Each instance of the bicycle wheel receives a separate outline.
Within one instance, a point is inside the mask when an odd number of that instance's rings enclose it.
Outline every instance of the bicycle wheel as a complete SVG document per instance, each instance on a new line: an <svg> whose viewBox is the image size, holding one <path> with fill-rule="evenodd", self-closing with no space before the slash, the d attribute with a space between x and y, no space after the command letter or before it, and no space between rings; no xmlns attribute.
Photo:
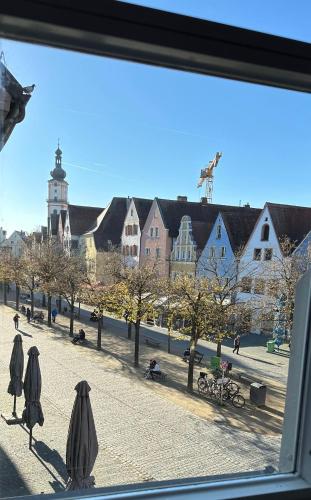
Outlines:
<svg viewBox="0 0 311 500"><path fill-rule="evenodd" d="M208 386L205 380L203 379L199 379L198 382L198 392L202 394L206 394L208 391Z"/></svg>
<svg viewBox="0 0 311 500"><path fill-rule="evenodd" d="M237 394L239 393L240 388L237 384L233 382L229 382L226 386L226 388L228 391L230 395L230 397L232 397Z"/></svg>
<svg viewBox="0 0 311 500"><path fill-rule="evenodd" d="M245 403L245 398L240 394L235 394L232 398L232 402L233 406L237 408L241 408L244 407Z"/></svg>

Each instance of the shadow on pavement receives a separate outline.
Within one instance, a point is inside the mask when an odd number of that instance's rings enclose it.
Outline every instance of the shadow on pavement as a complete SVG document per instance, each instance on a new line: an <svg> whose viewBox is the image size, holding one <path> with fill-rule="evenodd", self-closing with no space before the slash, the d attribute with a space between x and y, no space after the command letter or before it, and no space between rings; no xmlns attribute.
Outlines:
<svg viewBox="0 0 311 500"><path fill-rule="evenodd" d="M30 337L32 338L33 336L32 335L25 332L20 329L18 329L18 332L22 334L23 336Z"/></svg>
<svg viewBox="0 0 311 500"><path fill-rule="evenodd" d="M3 449L4 448L0 447L0 491L1 497L9 497L27 495L31 495L31 491L28 487L18 470L12 461Z"/></svg>

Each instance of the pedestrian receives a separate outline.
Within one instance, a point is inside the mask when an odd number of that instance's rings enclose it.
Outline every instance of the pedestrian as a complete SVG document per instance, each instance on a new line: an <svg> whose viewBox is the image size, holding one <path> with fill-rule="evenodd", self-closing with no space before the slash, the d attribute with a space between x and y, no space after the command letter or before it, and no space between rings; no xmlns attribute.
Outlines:
<svg viewBox="0 0 311 500"><path fill-rule="evenodd" d="M16 313L13 318L13 320L15 325L15 329L18 329L19 327L19 320L20 316Z"/></svg>
<svg viewBox="0 0 311 500"><path fill-rule="evenodd" d="M31 317L31 312L29 308L28 306L26 312L27 322L30 323Z"/></svg>
<svg viewBox="0 0 311 500"><path fill-rule="evenodd" d="M237 354L239 354L240 344L240 335L237 335L234 340L234 346L233 353L235 353L235 350Z"/></svg>
<svg viewBox="0 0 311 500"><path fill-rule="evenodd" d="M51 313L52 317L52 320L55 324L56 317L58 313L58 312L56 308L54 308Z"/></svg>

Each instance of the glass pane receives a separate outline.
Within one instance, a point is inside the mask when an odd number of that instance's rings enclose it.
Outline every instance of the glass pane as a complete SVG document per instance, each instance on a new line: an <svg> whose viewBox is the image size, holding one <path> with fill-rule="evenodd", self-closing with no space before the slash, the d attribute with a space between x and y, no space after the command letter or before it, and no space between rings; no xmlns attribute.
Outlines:
<svg viewBox="0 0 311 500"><path fill-rule="evenodd" d="M63 491L72 472L74 448L66 449L68 430L77 389L88 390L78 382L88 381L98 444L97 459L84 474L87 484L92 471L98 487L145 482L248 473L261 474L277 471L283 420L295 284L308 265L311 222L309 152L310 99L308 95L3 40L1 115L3 131L1 156L0 243L1 378L0 491L2 497ZM39 410L29 452L29 413L33 400L26 391L30 381L26 376L25 393L17 392L16 416L24 415L26 424L16 426L9 367L15 334L21 335L26 367L30 347L38 347L42 379L41 402L44 420Z"/></svg>
<svg viewBox="0 0 311 500"><path fill-rule="evenodd" d="M299 0L295 2L285 2L281 0L254 0L250 2L247 0L176 0L125 0L126 2L166 11L199 18L267 33L308 42L311 40L309 25L309 19L311 15L311 6L309 0Z"/></svg>

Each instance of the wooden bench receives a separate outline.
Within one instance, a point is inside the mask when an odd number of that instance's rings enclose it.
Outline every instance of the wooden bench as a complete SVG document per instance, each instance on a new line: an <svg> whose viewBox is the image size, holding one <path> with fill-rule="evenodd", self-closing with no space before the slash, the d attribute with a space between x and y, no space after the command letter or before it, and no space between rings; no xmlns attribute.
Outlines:
<svg viewBox="0 0 311 500"><path fill-rule="evenodd" d="M204 356L203 354L198 351L195 351L194 362L196 364L201 364L202 360ZM182 361L189 362L189 357L191 356L184 356Z"/></svg>
<svg viewBox="0 0 311 500"><path fill-rule="evenodd" d="M155 339L152 338L147 336L144 336L145 341L146 345L153 347L155 347L159 348L160 346L160 342L155 340Z"/></svg>

